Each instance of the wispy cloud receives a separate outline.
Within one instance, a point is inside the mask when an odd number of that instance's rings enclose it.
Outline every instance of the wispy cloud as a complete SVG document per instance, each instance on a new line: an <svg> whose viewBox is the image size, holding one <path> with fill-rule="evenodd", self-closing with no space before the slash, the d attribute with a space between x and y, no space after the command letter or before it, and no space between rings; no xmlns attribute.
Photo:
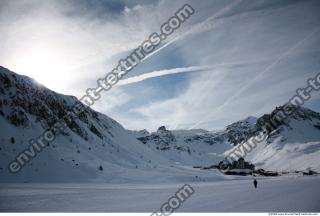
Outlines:
<svg viewBox="0 0 320 216"><path fill-rule="evenodd" d="M48 87L61 93L82 96L86 88L96 85L96 80L110 71L120 58L124 58L153 32L158 31L163 22L185 3L192 4L196 13L156 51L150 55L113 88L104 94L99 102L95 105L96 109L114 118L128 128L154 130L162 124L172 128L196 128L217 129L249 115L261 115L287 100L297 87L304 85L306 79L320 70L320 33L313 31L319 26L320 14L320 1L284 1L270 0L266 1L222 0L209 1L183 0L172 1L168 0L149 1L145 0L130 1L126 0L76 0L43 1L37 0L21 1L2 0L0 10L0 23L1 41L0 64L20 73L33 77ZM320 107L318 98L314 97L313 107Z"/></svg>

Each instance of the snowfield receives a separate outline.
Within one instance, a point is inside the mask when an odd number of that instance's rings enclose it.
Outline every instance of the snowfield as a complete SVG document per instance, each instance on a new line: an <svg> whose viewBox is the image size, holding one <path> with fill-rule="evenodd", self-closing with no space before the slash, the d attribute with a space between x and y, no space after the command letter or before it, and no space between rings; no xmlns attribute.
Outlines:
<svg viewBox="0 0 320 216"><path fill-rule="evenodd" d="M252 176L226 176L214 169L204 170L194 167L212 166L224 159L226 153L255 134L265 122L272 117L275 111L257 118L250 117L233 123L220 131L192 130L168 130L162 125L156 132L138 131L130 131L109 117L90 109L86 110L81 116L70 121L65 131L57 136L54 142L45 144L45 149L30 157L25 153L32 152L28 141L41 133L66 113L76 101L75 97L58 94L35 83L31 79L19 75L0 67L0 129L0 212L155 212L187 182L194 188L195 192L178 210L184 212L266 212L293 211L301 212L320 211L320 177L291 175L269 178L259 178L258 190L253 188ZM270 132L265 142L261 143L244 158L257 166L271 171L290 171L294 173L298 171L319 171L320 113L301 107L287 121ZM24 167L19 173L9 173L8 165L14 159Z"/></svg>
<svg viewBox="0 0 320 216"><path fill-rule="evenodd" d="M64 184L50 183L29 183L25 184L0 184L0 211L3 212L58 212L150 212L159 211L161 205L169 199L183 184L98 184L78 184L68 183ZM294 177L258 178L258 188L254 189L251 177L243 177L242 179L207 182L202 183L196 182L189 184L194 188L195 193L185 201L177 211L180 212L320 212L320 177Z"/></svg>
<svg viewBox="0 0 320 216"><path fill-rule="evenodd" d="M128 74L126 78L140 80L141 76L148 75L150 83L132 83L124 88L123 94L108 90L109 98L101 97L101 104L87 107L74 96L62 94L51 90L31 78L16 73L0 65L0 212L155 212L187 182L196 192L183 203L177 212L320 212L320 113L312 110L320 108L319 92L314 92L314 97L303 107L291 106L296 110L284 119L279 120L278 111L288 110L284 103L288 101L298 88L304 87L320 68L320 1L261 0L257 1L240 1L221 8L223 1L194 2L197 16L190 24L167 43L160 43L155 55L150 55L136 71ZM228 155L251 138L256 138L262 130L266 133L265 140L256 144L255 148L238 151L242 160L229 166L232 171L251 173L255 170L262 174L279 174L279 177L257 177L258 189L253 188L253 176L226 176L218 171ZM73 78L68 89L78 92L103 74L94 72L97 68L125 53L122 48L107 58L98 55L100 63L96 66L92 63L81 66L80 76L83 70L89 70L91 76L82 76L78 86ZM140 20L140 14L156 9L165 9L166 2L170 3L170 10L185 1L161 1L149 4L142 10L129 12ZM154 27L148 15L146 25L139 25L138 38ZM67 27L74 20L82 25L93 17L81 13L82 18L68 17ZM119 23L131 33L131 21L126 13ZM5 53L1 43L1 64L9 62ZM155 14L155 20L161 20L168 10ZM186 68L205 66L208 70L191 71ZM100 25L100 15L93 21L93 30ZM42 135L45 131L53 131L51 140ZM158 131L146 131L152 125L158 125ZM128 125L122 125L108 115L116 117ZM14 15L14 26L23 25ZM155 74L164 75L161 82L157 82ZM60 15L68 15L71 4ZM109 12L123 13L112 6ZM10 38L7 32L0 33L3 38ZM42 70L41 75L47 75L51 70ZM134 3L123 2L127 5L134 9ZM46 31L44 36L51 32L55 38L56 31ZM109 15L107 20L102 20L101 24L109 24ZM72 68L76 69L75 65L68 65L66 72ZM28 46L22 46L21 57ZM109 52L109 46L98 48ZM62 131L57 122L65 124ZM0 22L3 17L0 3ZM29 38L21 34L23 42ZM229 124L221 128L223 121ZM234 123L228 120L239 118ZM265 130L271 121L272 127ZM162 73L166 71L183 73ZM301 176L309 173L315 176ZM15 56L10 51L7 56ZM93 110L99 108L103 113ZM222 129L212 131L213 127ZM128 130L135 127L138 131Z"/></svg>

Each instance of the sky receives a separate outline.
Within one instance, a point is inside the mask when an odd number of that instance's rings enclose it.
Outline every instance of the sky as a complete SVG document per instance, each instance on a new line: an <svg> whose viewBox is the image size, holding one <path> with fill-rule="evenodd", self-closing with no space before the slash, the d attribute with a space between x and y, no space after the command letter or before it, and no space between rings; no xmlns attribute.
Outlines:
<svg viewBox="0 0 320 216"><path fill-rule="evenodd" d="M127 128L136 130L145 129L154 132L161 124L170 129L184 129L201 128L209 130L221 129L227 125L250 116L260 116L287 102L294 94L297 88L307 86L307 78L314 77L320 70L320 2L316 0L297 1L293 0L205 0L201 1L191 0L138 0L134 1L124 0L0 0L0 65L18 73L30 76L47 87L60 93L81 97L87 88L96 87L96 80L104 76L117 65L118 60L125 57L153 33L183 5L189 3L196 11L185 23L164 42L163 47L157 50L126 75L121 82L109 91L103 93L102 97L92 108L111 117ZM305 106L320 112L320 101L319 92L315 92Z"/></svg>

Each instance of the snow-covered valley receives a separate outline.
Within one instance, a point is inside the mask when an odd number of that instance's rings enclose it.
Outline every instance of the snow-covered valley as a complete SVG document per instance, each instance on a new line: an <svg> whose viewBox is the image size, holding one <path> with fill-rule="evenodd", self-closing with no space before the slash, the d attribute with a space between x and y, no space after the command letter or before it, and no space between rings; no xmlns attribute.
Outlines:
<svg viewBox="0 0 320 216"><path fill-rule="evenodd" d="M200 169L209 166L216 165L225 158L226 153L256 134L267 119L272 117L273 113L258 117L249 117L229 125L222 131L209 131L201 129L185 130L169 130L162 126L155 132L128 130L114 120L89 108L78 117L68 122L66 130L59 134L52 143L47 143L45 148L27 160L23 157L19 159L25 163L20 172L14 173L9 171L8 164L13 160L19 161L18 155L30 147L29 140L36 137L49 128L64 115L77 100L75 97L59 94L48 89L29 78L14 73L4 68L0 68L0 122L1 128L0 165L0 211L85 211L132 212L141 211L145 212L158 211L161 204L185 183L191 184L196 192L178 211L196 212L275 211L319 211L319 176L303 176L302 172L320 170L319 150L320 136L320 114L306 108L301 107L291 116L268 133L267 139L253 150L245 159L253 163L256 167L287 174L276 177L257 177L259 184L258 189L254 189L251 176L227 176L215 169Z"/></svg>
<svg viewBox="0 0 320 216"><path fill-rule="evenodd" d="M198 174L192 174L196 169L188 169L181 171L181 167L202 167L216 165L225 158L226 153L259 132L267 120L272 118L275 112L283 107L277 107L271 114L267 114L260 117L249 117L229 125L222 131L209 131L201 129L185 130L169 130L163 125L156 132L140 131L131 131L126 129L116 121L103 114L88 108L76 118L69 119L65 130L58 134L53 142L46 143L45 148L28 158L26 152L22 157L20 153L30 149L30 139L34 139L50 128L53 124L64 116L67 110L70 110L73 104L78 102L75 97L59 94L48 89L30 78L16 74L4 68L0 68L1 87L0 104L1 145L0 150L1 157L0 182L107 182L111 183L148 182L146 176L159 176L154 178L156 182L162 182L162 175L168 176L180 173L182 178L192 179ZM253 149L245 158L259 168L282 172L309 171L307 170L320 171L319 151L320 137L320 114L306 108L300 107L295 113L269 132L266 140ZM16 173L9 172L8 166L12 160L23 163L21 171Z"/></svg>
<svg viewBox="0 0 320 216"><path fill-rule="evenodd" d="M161 211L164 204L184 186L190 186L194 191L175 212L320 212L320 27L320 0L202 0L153 0L57 0L0 0L0 212L143 212L148 214ZM190 16L177 8L189 8ZM172 27L173 32L165 34L166 27ZM236 160L230 161L230 155L237 156ZM129 53L139 55L133 58Z"/></svg>
<svg viewBox="0 0 320 216"><path fill-rule="evenodd" d="M76 183L62 184L35 183L31 184L0 184L0 211L5 212L11 211L18 212L88 212L159 212L162 204L168 200L182 185L182 183L154 184L74 184ZM181 205L177 212L320 212L320 177L290 177L264 178L258 179L258 189L253 187L251 178L244 177L236 180L232 179L227 179L218 181L202 182L188 182L194 189L195 193Z"/></svg>

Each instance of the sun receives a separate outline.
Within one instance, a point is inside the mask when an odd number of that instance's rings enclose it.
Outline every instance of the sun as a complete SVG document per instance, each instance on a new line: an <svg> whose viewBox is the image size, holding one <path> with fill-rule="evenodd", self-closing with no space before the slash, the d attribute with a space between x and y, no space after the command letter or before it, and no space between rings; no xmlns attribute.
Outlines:
<svg viewBox="0 0 320 216"><path fill-rule="evenodd" d="M38 82L51 89L58 91L62 89L64 85L68 82L68 77L65 71L67 67L67 60L63 58L63 53L56 49L52 47L48 46L36 46L29 49L26 49L22 51L16 56L14 64L14 70L19 73L23 74L35 79Z"/></svg>

